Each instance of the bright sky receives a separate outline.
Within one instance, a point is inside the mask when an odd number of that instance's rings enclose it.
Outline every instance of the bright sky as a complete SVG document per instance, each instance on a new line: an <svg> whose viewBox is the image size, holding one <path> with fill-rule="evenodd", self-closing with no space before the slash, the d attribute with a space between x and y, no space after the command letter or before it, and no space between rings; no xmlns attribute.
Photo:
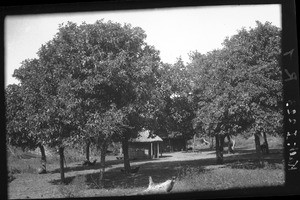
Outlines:
<svg viewBox="0 0 300 200"><path fill-rule="evenodd" d="M15 69L19 68L22 61L29 58L37 58L36 54L41 45L52 39L58 30L58 25L70 21L80 24L84 21L87 23L93 23L97 20L102 18L106 21L110 20L121 23L130 23L133 27L138 26L145 30L147 37L146 42L160 51L160 56L163 62L174 63L180 55L185 63L189 61L188 52L196 50L203 54L218 48L222 48L222 43L225 37L234 35L243 27L247 28L251 27L254 28L256 20L263 22L269 21L274 25L281 28L281 6L279 5L260 5L238 6L215 6L157 9L153 9L129 11L83 12L79 13L27 15L7 16L5 19L5 85L19 82L11 76Z"/></svg>

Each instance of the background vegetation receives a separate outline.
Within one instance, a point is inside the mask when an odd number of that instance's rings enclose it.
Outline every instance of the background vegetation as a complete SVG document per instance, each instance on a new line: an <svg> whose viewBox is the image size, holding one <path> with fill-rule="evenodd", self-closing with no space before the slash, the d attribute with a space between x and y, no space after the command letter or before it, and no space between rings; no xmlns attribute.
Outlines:
<svg viewBox="0 0 300 200"><path fill-rule="evenodd" d="M128 140L135 137L142 128L153 130L158 136L182 135L185 140L191 139L195 134L201 137L215 137L216 159L218 164L223 164L224 138L238 136L248 138L254 136L257 157L261 157L261 143L266 144L268 154L268 136L282 136L283 119L282 106L282 81L280 61L281 53L281 30L268 22L257 22L256 27L247 30L243 28L235 35L224 40L222 48L203 54L196 51L190 53L190 63L184 63L180 58L173 64L160 62L159 51L145 42L146 34L141 28L98 19L94 24L77 24L70 22L65 25L60 25L58 32L52 40L41 46L38 52L38 58L24 60L13 76L19 80L20 84L9 85L5 88L7 145L30 150L40 147L43 162L46 162L45 146L57 149L59 156L61 180L65 181L64 170L65 148L94 144L100 153L100 168L99 185L103 180L107 148L113 142L121 142L123 150L125 171L130 172L130 165L128 153Z"/></svg>

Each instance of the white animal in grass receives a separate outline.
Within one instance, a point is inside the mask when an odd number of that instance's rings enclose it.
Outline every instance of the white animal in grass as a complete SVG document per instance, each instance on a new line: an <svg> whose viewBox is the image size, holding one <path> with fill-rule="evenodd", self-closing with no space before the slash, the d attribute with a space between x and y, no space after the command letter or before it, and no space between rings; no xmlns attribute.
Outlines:
<svg viewBox="0 0 300 200"><path fill-rule="evenodd" d="M169 192L171 191L174 185L176 177L172 177L172 179L170 180L168 180L162 183L157 184L156 185L153 181L151 176L149 176L149 184L148 188L143 192L158 192L162 191Z"/></svg>

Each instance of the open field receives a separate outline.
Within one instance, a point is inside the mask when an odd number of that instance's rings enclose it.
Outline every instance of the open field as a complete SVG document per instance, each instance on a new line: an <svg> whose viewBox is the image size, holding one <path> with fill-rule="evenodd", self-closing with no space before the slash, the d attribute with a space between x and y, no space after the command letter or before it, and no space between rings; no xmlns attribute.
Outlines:
<svg viewBox="0 0 300 200"><path fill-rule="evenodd" d="M224 165L216 165L215 160L215 152L211 150L203 148L198 152L184 152L164 153L161 158L152 160L131 160L131 166L140 166L139 172L135 174L127 175L121 172L123 165L122 160L118 160L113 156L107 156L106 170L103 188L98 185L99 170L100 164L97 162L95 166L87 167L80 166L81 161L67 161L66 177L68 185L60 185L59 165L55 158L49 158L49 164L47 166L48 173L40 175L36 173L35 168L39 158L30 158L29 154L25 159L15 158L9 157L8 162L9 169L15 169L14 175L16 179L9 183L9 198L54 198L67 197L108 196L117 196L141 194L148 187L149 181L149 176L152 176L154 183L160 183L176 175L176 181L171 193L194 191L205 191L264 186L279 186L284 184L284 174L282 148L280 141L275 138L269 140L271 148L270 154L264 156L264 162L263 167L259 165L253 148L250 144L243 147L238 145L235 154L224 154Z"/></svg>

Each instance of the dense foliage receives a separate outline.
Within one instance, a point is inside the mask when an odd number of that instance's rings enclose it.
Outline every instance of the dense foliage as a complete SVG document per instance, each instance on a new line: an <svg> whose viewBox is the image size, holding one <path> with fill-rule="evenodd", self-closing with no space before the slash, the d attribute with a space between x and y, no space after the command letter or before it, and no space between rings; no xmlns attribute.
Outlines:
<svg viewBox="0 0 300 200"><path fill-rule="evenodd" d="M281 30L267 22L263 24L257 21L257 26L248 30L243 28L235 35L224 40L223 48L203 54L196 51L190 53L190 63L184 64L180 57L175 64L160 63L159 51L145 42L146 35L142 28L99 20L92 24L83 23L80 25L70 22L60 25L56 36L38 50L38 59L25 60L19 69L15 70L14 77L21 81L19 85L9 85L6 89L6 112L8 141L14 145L33 148L38 144L46 144L52 147L60 148L62 158L64 146L84 143L92 137L103 153L112 141L122 142L124 157L124 166L126 171L130 170L128 151L128 140L133 137L144 127L154 130L161 137L173 137L180 136L185 139L190 139L195 133L222 139L218 141L220 156L222 160L222 140L227 136L241 134L247 137L261 132L271 134L281 134L282 122L282 87L280 62L281 46ZM104 163L105 153L100 158Z"/></svg>
<svg viewBox="0 0 300 200"><path fill-rule="evenodd" d="M281 51L280 41L281 31L276 27L267 22L264 24L257 22L257 27L249 30L242 29L235 35L230 38L226 38L223 44L223 48L219 50L215 50L204 55L197 52L191 53L191 61L190 68L193 75L194 85L194 97L198 104L196 117L194 121L196 127L201 127L205 132L210 133L214 136L221 135L231 135L242 134L246 137L255 134L265 133L272 134L282 134L281 128L283 127L282 98L282 83L280 63Z"/></svg>

